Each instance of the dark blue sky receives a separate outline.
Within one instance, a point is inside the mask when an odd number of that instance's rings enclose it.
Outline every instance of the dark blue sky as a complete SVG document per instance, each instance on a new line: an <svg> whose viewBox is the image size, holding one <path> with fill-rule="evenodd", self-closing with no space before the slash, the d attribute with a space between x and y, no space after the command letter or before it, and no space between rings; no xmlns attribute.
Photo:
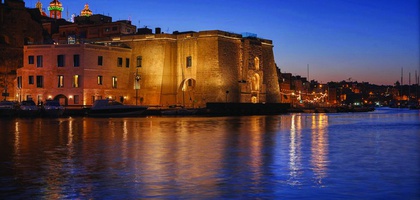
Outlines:
<svg viewBox="0 0 420 200"><path fill-rule="evenodd" d="M273 40L275 59L278 66L282 72L288 72L298 75L307 76L307 64L310 69L310 78L325 83L329 81L338 81L350 79L378 84L394 84L401 77L401 68L404 68L404 83L408 83L409 75L411 71L411 83L415 83L415 70L419 75L420 61L420 51L419 0L244 0L240 1L232 0L150 0L146 1L138 0L115 1L107 0L60 0L65 8L65 17L67 12L79 14L85 3L89 4L92 11L97 14L103 14L111 16L114 20L131 19L133 24L140 28L146 26L151 28L160 27L164 32L183 31L221 30L238 33L249 32L257 34L261 38ZM37 0L26 1L26 7L34 7ZM49 1L41 1L46 9Z"/></svg>

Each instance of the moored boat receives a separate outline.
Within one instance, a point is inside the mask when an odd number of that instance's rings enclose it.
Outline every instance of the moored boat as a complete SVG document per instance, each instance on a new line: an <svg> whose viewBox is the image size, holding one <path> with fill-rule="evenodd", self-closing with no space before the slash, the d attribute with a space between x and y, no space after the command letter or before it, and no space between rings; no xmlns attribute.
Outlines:
<svg viewBox="0 0 420 200"><path fill-rule="evenodd" d="M55 100L47 100L44 104L42 108L42 116L51 117L59 117L63 115L65 110L65 108L64 107L60 105L59 101Z"/></svg>
<svg viewBox="0 0 420 200"><path fill-rule="evenodd" d="M179 109L175 109L163 110L161 112L162 115L169 115L180 116L191 115L195 115L197 113L197 109L188 109L183 108Z"/></svg>
<svg viewBox="0 0 420 200"><path fill-rule="evenodd" d="M22 101L20 104L18 113L20 117L34 117L38 115L39 115L40 110L33 100L25 100L27 101Z"/></svg>
<svg viewBox="0 0 420 200"><path fill-rule="evenodd" d="M17 113L16 103L11 101L0 101L0 117L14 117Z"/></svg>
<svg viewBox="0 0 420 200"><path fill-rule="evenodd" d="M108 99L102 99L100 100L96 100L90 110L88 115L94 117L117 117L134 116L138 116L148 108L147 106L125 105L121 103L114 100Z"/></svg>

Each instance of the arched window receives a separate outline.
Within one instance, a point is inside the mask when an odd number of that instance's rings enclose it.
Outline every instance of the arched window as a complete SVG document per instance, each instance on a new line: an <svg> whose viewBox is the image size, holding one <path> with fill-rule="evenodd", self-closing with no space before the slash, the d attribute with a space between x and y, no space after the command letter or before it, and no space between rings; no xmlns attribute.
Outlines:
<svg viewBox="0 0 420 200"><path fill-rule="evenodd" d="M254 91L259 91L260 82L260 78L259 74L254 74L254 75L251 80L251 90Z"/></svg>
<svg viewBox="0 0 420 200"><path fill-rule="evenodd" d="M260 61L258 57L255 57L254 60L254 65L256 70L259 70L260 68Z"/></svg>
<svg viewBox="0 0 420 200"><path fill-rule="evenodd" d="M194 89L196 84L196 80L192 78L187 78L189 79L185 79L182 84L181 90L184 91L190 91Z"/></svg>
<svg viewBox="0 0 420 200"><path fill-rule="evenodd" d="M254 103L258 103L257 97L256 96L252 96L251 98L251 102Z"/></svg>

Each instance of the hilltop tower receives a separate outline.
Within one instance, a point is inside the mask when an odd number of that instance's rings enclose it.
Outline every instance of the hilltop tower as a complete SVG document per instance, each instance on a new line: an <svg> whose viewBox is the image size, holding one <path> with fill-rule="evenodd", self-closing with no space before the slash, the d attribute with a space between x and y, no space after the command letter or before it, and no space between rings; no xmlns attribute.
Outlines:
<svg viewBox="0 0 420 200"><path fill-rule="evenodd" d="M83 10L81 12L81 16L85 16L88 17L92 15L93 14L91 10L89 9L89 5L86 3Z"/></svg>
<svg viewBox="0 0 420 200"><path fill-rule="evenodd" d="M50 12L50 18L59 19L63 18L62 17L62 13L63 9L61 2L58 1L58 0L54 0L50 3L50 7L49 5L48 9Z"/></svg>

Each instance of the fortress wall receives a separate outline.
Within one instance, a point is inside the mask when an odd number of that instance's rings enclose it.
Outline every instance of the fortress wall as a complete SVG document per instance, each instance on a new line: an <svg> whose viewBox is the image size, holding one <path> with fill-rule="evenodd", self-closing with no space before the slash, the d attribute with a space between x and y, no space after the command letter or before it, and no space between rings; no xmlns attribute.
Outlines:
<svg viewBox="0 0 420 200"><path fill-rule="evenodd" d="M177 51L176 46L176 42L172 40L151 40L146 39L142 40L135 40L127 43L132 49L132 55L131 59L133 63L132 71L133 77L137 69L140 76L141 76L140 85L140 90L138 90L138 95L139 99L143 99L142 104L152 105L171 104L175 98L174 96L176 92L174 84L175 84L176 71L174 69L176 65L176 59L174 56ZM137 68L136 64L138 55L142 57L142 66ZM133 84L133 91L135 94L134 85L134 81ZM164 97L164 99L160 98Z"/></svg>
<svg viewBox="0 0 420 200"><path fill-rule="evenodd" d="M267 92L266 97L266 101L270 103L280 103L280 90L277 73L275 61L274 62L273 46L270 44L263 43L262 47L263 55L262 59L264 64L263 72L265 75L265 77L263 81L266 86L266 90Z"/></svg>
<svg viewBox="0 0 420 200"><path fill-rule="evenodd" d="M240 79L238 71L240 71L241 65L242 65L241 60L241 41L235 38L231 38L219 37L219 64L221 76L223 83L223 87L219 90L225 98L221 101L219 100L218 102L222 102L226 101L226 91L230 91L227 95L227 102L240 102L240 96L239 81Z"/></svg>

